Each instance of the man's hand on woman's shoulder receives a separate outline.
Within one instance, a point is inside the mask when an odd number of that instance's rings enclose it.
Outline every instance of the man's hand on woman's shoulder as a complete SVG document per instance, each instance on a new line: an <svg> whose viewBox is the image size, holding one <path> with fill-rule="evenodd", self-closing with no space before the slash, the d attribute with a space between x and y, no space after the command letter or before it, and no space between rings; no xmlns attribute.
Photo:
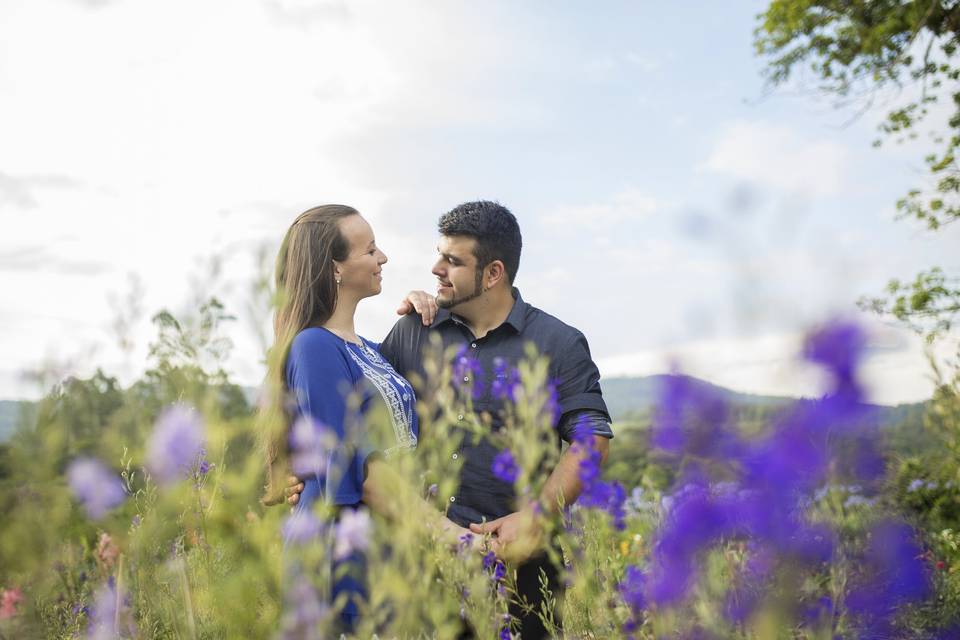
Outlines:
<svg viewBox="0 0 960 640"><path fill-rule="evenodd" d="M272 491L268 488L267 492L260 501L266 506L272 506L284 503L294 506L299 502L299 498L305 486L303 481L295 476L287 476L286 482L287 486L283 487L281 492Z"/></svg>
<svg viewBox="0 0 960 640"><path fill-rule="evenodd" d="M435 297L424 291L419 290L415 290L410 292L400 304L397 310L398 315L406 315L415 311L420 314L424 325L428 326L432 323L436 316L438 309Z"/></svg>

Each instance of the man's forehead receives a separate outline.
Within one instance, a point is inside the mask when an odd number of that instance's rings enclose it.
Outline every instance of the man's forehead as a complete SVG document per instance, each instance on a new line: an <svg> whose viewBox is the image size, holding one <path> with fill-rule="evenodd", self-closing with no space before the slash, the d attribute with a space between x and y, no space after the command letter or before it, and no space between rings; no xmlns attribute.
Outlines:
<svg viewBox="0 0 960 640"><path fill-rule="evenodd" d="M441 235L438 244L438 252L461 256L467 256L472 255L476 242L474 238L466 236L451 236Z"/></svg>

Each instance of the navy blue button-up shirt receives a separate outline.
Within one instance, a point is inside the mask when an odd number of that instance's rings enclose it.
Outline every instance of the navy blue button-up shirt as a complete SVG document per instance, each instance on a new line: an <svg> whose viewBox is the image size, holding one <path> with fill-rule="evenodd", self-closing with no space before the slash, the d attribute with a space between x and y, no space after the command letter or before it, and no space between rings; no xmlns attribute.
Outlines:
<svg viewBox="0 0 960 640"><path fill-rule="evenodd" d="M432 332L440 336L444 349L453 345L466 351L466 355L476 361L483 386L473 400L473 411L489 413L494 431L502 427L503 396L492 392L490 381L504 366L515 367L527 357L526 348L531 341L540 354L549 358L549 379L555 383L559 408L557 429L559 438L571 442L575 425L584 416L596 435L612 437L609 414L601 393L599 372L591 357L587 341L581 332L522 300L518 290L513 288L514 304L504 323L481 338L476 338L465 322L443 308L429 327L424 326L419 315L412 313L399 320L379 347L380 351L396 370L410 378L414 373L424 380L423 351L429 344ZM499 480L492 472L492 462L498 451L486 438L479 439L465 438L459 452L463 459L459 488L448 511L448 518L461 525L499 518L516 510L514 486Z"/></svg>

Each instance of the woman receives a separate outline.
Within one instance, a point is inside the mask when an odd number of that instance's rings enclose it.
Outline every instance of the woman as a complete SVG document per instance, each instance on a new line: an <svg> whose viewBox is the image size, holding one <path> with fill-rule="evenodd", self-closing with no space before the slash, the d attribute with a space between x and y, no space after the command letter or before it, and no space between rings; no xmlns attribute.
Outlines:
<svg viewBox="0 0 960 640"><path fill-rule="evenodd" d="M296 423L301 430L306 418L312 429L327 429L336 435L336 444L305 482L295 510L310 511L317 500L324 500L340 513L366 506L387 517L393 517L390 495L396 495L397 483L382 457L417 446L418 430L414 389L377 351L378 345L357 335L353 321L358 301L380 293L385 254L377 247L371 226L355 209L341 205L323 205L304 212L293 222L280 248L276 268L276 288L280 298L275 319L275 339L268 376L273 401L267 409L268 459L271 465L269 487L283 487L290 427ZM354 556L352 569L333 585L333 599L341 592L350 596L340 618L348 630L355 627L358 613L357 601L366 597L361 575L363 560ZM421 516L452 537L465 532L420 500ZM379 439L368 429L371 422L387 426ZM265 504L278 503L284 498L268 489Z"/></svg>

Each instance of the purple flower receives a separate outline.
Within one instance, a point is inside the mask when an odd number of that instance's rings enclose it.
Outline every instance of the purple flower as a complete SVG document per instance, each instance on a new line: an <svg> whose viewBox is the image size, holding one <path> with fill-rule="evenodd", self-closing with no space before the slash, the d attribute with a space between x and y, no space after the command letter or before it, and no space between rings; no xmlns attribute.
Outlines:
<svg viewBox="0 0 960 640"><path fill-rule="evenodd" d="M737 453L739 441L731 426L729 408L724 398L710 386L684 375L672 374L664 378L658 396L652 427L652 442L654 446L668 453L676 455L686 454L704 457L727 458Z"/></svg>
<svg viewBox="0 0 960 640"><path fill-rule="evenodd" d="M301 415L294 423L290 429L289 440L291 455L290 461L291 469L295 475L302 478L315 476L322 477L326 474L327 467L331 452L336 445L336 436L332 431L316 422L306 415Z"/></svg>
<svg viewBox="0 0 960 640"><path fill-rule="evenodd" d="M90 518L97 520L102 518L109 510L123 502L126 497L120 478L99 461L93 458L80 458L71 462L66 472L68 482L74 494L83 505Z"/></svg>
<svg viewBox="0 0 960 640"><path fill-rule="evenodd" d="M501 560L497 560L494 566L493 580L497 582L501 582L506 576L506 568L505 564Z"/></svg>
<svg viewBox="0 0 960 640"><path fill-rule="evenodd" d="M306 544L319 538L323 530L323 526L320 520L309 510L304 509L293 512L286 520L283 525L282 530L284 541L288 543L299 544Z"/></svg>
<svg viewBox="0 0 960 640"><path fill-rule="evenodd" d="M188 475L197 463L201 451L204 445L204 428L199 414L193 409L181 404L171 406L161 414L154 427L147 449L147 468L159 485L169 485Z"/></svg>
<svg viewBox="0 0 960 640"><path fill-rule="evenodd" d="M89 613L90 621L87 632L88 640L115 640L119 638L136 637L136 628L131 618L128 600L122 592L119 597L112 579L97 590Z"/></svg>
<svg viewBox="0 0 960 640"><path fill-rule="evenodd" d="M839 388L846 388L853 380L855 369L861 358L866 345L865 335L859 326L851 322L835 321L824 326L808 336L804 346L804 355L808 360L825 366L834 376Z"/></svg>
<svg viewBox="0 0 960 640"><path fill-rule="evenodd" d="M509 625L506 625L501 628L498 636L499 640L512 640L513 637L511 633Z"/></svg>
<svg viewBox="0 0 960 640"><path fill-rule="evenodd" d="M343 559L355 552L363 552L368 548L371 528L371 519L368 512L362 508L355 510L345 510L341 513L340 520L335 529L335 535L334 558Z"/></svg>
<svg viewBox="0 0 960 640"><path fill-rule="evenodd" d="M294 578L290 587L285 594L284 612L280 622L281 631L280 638L292 640L296 639L321 637L319 627L328 619L330 612L329 605L322 601L308 578L300 574Z"/></svg>
<svg viewBox="0 0 960 640"><path fill-rule="evenodd" d="M482 365L472 354L468 345L464 344L455 355L452 369L453 381L454 385L459 389L471 389L473 399L479 399L483 394L483 385L480 378L483 374L483 369Z"/></svg>
<svg viewBox="0 0 960 640"><path fill-rule="evenodd" d="M474 537L472 533L469 532L462 535L458 538L458 551L463 552L470 548Z"/></svg>
<svg viewBox="0 0 960 640"><path fill-rule="evenodd" d="M586 454L579 463L579 475L582 485L581 493L576 502L585 507L602 509L608 512L613 519L614 525L619 530L625 529L625 511L626 493L620 482L606 483L600 480L600 474L601 454L594 448L593 443L594 436L587 423L582 421L575 426L573 435L574 441L573 447Z"/></svg>
<svg viewBox="0 0 960 640"><path fill-rule="evenodd" d="M493 381L491 385L491 392L494 397L498 399L507 399L513 402L516 398L516 390L520 383L519 373L516 368L509 366L505 359L498 357L493 360L494 367L493 374Z"/></svg>
<svg viewBox="0 0 960 640"><path fill-rule="evenodd" d="M625 603L630 608L631 612L635 618L639 618L642 613L646 608L647 604L646 599L646 574L635 566L627 566L624 578L619 587L619 591Z"/></svg>
<svg viewBox="0 0 960 640"><path fill-rule="evenodd" d="M214 464L209 462L207 458L207 453L204 447L199 454L197 468L197 472L200 476L204 476L208 474L211 468L215 466Z"/></svg>
<svg viewBox="0 0 960 640"><path fill-rule="evenodd" d="M846 601L847 608L861 623L863 637L874 637L889 633L892 628L893 619L900 606L922 600L929 595L931 588L930 580L922 555L923 551L917 543L912 529L905 524L887 521L875 526L870 533L870 541L860 565L864 571L855 581Z"/></svg>
<svg viewBox="0 0 960 640"><path fill-rule="evenodd" d="M519 471L513 456L509 449L504 449L494 459L492 465L492 473L499 479L504 482L512 484L516 481Z"/></svg>
<svg viewBox="0 0 960 640"><path fill-rule="evenodd" d="M489 551L483 556L482 561L482 565L484 570L489 571L492 569L496 561L496 556L493 551Z"/></svg>

